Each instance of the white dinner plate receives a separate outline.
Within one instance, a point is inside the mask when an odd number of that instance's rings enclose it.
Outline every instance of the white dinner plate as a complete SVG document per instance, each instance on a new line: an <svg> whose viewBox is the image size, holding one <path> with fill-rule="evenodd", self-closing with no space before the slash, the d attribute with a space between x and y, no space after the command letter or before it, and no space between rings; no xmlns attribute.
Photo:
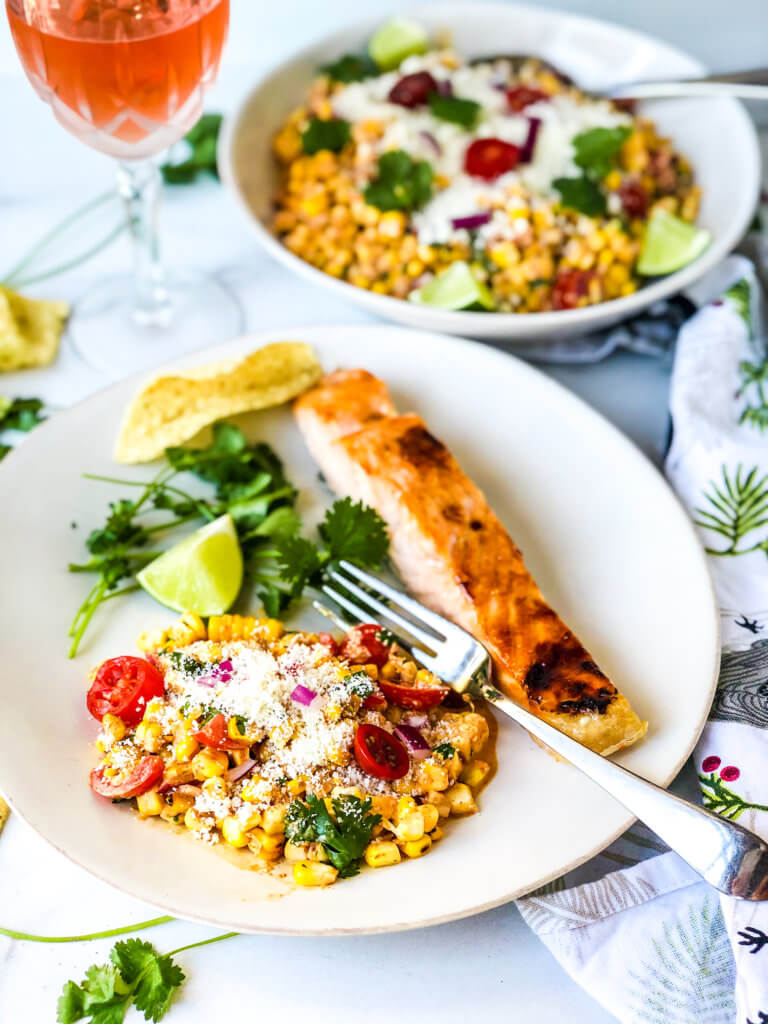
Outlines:
<svg viewBox="0 0 768 1024"><path fill-rule="evenodd" d="M67 571L67 563L82 559L84 537L103 520L106 504L130 490L83 479L83 471L148 480L156 467L117 467L110 457L120 417L142 377L120 383L44 423L0 465L0 708L0 787L16 812L64 855L116 888L181 917L246 932L338 934L414 928L485 910L530 890L598 852L631 823L627 812L569 766L556 762L511 722L499 722L498 774L480 797L480 814L448 825L446 837L425 857L385 870L367 870L324 891L293 889L264 873L240 870L206 847L95 796L87 786L97 728L85 709L88 670L109 656L135 652L135 638L142 629L171 622L176 617L141 593L106 604L99 611L76 660L66 660L68 625L90 582ZM417 410L481 487L521 548L544 592L651 726L646 738L618 760L659 784L670 782L699 737L711 701L719 657L717 616L708 573L693 528L661 476L621 434L571 394L522 362L471 342L389 326L311 328L242 337L205 353L206 360L247 352L273 339L302 339L315 346L325 368L364 366L388 382L400 410ZM311 520L327 500L288 408L240 418L249 436L272 443L301 491L300 510ZM314 618L302 611L296 621L312 626Z"/></svg>
<svg viewBox="0 0 768 1024"><path fill-rule="evenodd" d="M272 235L273 198L278 188L278 168L269 142L290 112L302 103L318 68L345 53L361 51L381 20L368 18L309 46L260 78L225 123L218 152L222 180L231 189L262 247L293 272L381 317L417 327L473 337L494 338L512 345L548 344L563 337L578 336L616 323L687 287L713 267L737 244L753 216L760 187L760 156L755 128L741 103L725 97L659 100L640 104L637 111L654 119L661 134L671 136L677 150L689 158L703 193L698 222L712 232L712 244L697 260L671 275L653 280L630 296L574 310L522 314L452 312L373 293L330 276L296 256ZM408 10L409 16L423 23L432 34L449 31L459 52L470 58L506 53L539 55L572 77L583 89L599 91L617 83L664 78L691 78L706 72L702 64L682 51L642 33L609 22L536 6L473 2L440 3Z"/></svg>

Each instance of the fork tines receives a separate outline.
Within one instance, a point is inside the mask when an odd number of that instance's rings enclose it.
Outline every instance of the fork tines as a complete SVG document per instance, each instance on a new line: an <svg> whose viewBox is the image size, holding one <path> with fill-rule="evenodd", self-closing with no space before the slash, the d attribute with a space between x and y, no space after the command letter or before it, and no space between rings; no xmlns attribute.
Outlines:
<svg viewBox="0 0 768 1024"><path fill-rule="evenodd" d="M416 646L433 655L445 640L445 624L444 620L401 592L372 575L359 569L348 561L341 561L328 568L327 576L332 583L327 581L322 584L322 591L341 608L359 622L376 621L397 635L403 646L411 650Z"/></svg>

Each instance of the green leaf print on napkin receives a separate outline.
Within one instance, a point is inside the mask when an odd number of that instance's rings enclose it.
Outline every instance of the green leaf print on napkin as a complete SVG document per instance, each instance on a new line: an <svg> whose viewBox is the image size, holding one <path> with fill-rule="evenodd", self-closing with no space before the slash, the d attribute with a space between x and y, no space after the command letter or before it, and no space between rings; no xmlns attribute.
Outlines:
<svg viewBox="0 0 768 1024"><path fill-rule="evenodd" d="M740 463L733 475L726 466L722 465L722 485L710 480L709 491L703 492L703 497L709 504L709 508L696 508L696 525L719 534L729 542L728 547L723 549L705 548L708 554L718 556L738 556L761 550L768 554L768 531L757 541L740 548L738 543L749 534L768 526L768 474L759 477L757 465L746 473Z"/></svg>
<svg viewBox="0 0 768 1024"><path fill-rule="evenodd" d="M734 284L724 293L725 297L730 301L735 311L744 321L747 327L750 337L752 336L751 295L751 289L749 281L744 277Z"/></svg>
<svg viewBox="0 0 768 1024"><path fill-rule="evenodd" d="M667 919L660 923L660 931L641 960L639 970L632 971L631 975L637 985L634 991L633 1019L651 1024L720 1024L727 1019L732 1019L735 1009L733 994L734 974L733 958L718 900L714 894L707 893L702 903L691 903L674 924Z"/></svg>
<svg viewBox="0 0 768 1024"><path fill-rule="evenodd" d="M768 358L761 363L751 363L747 361L739 363L739 370L742 381L740 396L746 397L747 403L739 418L739 423L747 423L762 432L768 429L768 397L765 390L768 385Z"/></svg>

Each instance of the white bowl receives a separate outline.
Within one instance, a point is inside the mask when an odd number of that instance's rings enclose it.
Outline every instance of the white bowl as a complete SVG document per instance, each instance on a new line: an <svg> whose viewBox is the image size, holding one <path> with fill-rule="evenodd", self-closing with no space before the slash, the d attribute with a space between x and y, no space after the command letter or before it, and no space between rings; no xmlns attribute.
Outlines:
<svg viewBox="0 0 768 1024"><path fill-rule="evenodd" d="M691 161L703 194L699 222L711 231L714 241L699 259L672 275L653 281L633 295L582 309L540 313L494 314L443 311L372 293L333 278L295 256L271 234L272 200L279 183L270 140L289 111L300 104L319 66L346 52L359 52L382 19L366 20L313 44L260 79L225 124L220 149L220 176L233 192L263 247L289 269L381 317L422 328L479 338L492 338L527 344L582 334L617 322L686 287L720 261L738 242L752 217L760 187L760 156L755 130L740 102L723 98L654 101L640 107ZM685 53L640 33L613 24L557 11L510 4L454 3L413 9L409 14L432 30L449 29L461 54L471 57L503 53L531 53L549 60L585 88L597 90L616 82L704 73L703 65Z"/></svg>

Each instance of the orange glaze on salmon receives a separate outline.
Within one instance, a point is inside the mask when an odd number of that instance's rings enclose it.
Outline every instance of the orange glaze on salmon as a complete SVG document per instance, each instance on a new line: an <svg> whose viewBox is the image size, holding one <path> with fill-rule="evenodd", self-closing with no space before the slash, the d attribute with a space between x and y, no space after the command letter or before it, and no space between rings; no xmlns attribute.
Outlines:
<svg viewBox="0 0 768 1024"><path fill-rule="evenodd" d="M375 507L389 526L392 559L407 587L420 601L468 630L487 647L494 661L497 683L508 695L592 749L607 754L635 742L647 728L575 636L548 605L523 562L522 556L480 491L464 473L447 448L431 434L417 414L397 415L384 383L362 370L333 372L295 402L295 416L311 452L333 490Z"/></svg>

